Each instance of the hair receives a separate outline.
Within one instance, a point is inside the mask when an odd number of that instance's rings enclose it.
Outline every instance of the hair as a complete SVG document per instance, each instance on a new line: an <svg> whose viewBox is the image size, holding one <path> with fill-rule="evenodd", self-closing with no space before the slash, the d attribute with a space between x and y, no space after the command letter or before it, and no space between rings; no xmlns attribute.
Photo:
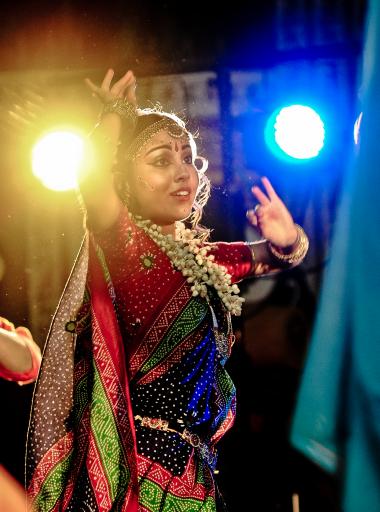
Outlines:
<svg viewBox="0 0 380 512"><path fill-rule="evenodd" d="M187 129L185 121L175 114L163 111L157 107L155 108L137 109L137 117L134 124L123 127L121 142L118 149L117 162L114 169L116 189L122 201L128 205L128 175L133 163L127 156L129 151L139 137L143 136L143 132L159 121L167 119L180 128L188 135L190 144L194 158L193 161L198 173L199 182L196 196L193 205L192 213L186 220L192 227L200 232L206 239L210 232L199 224L202 217L204 207L209 199L211 186L210 181L206 174L208 166L208 161L204 157L198 156L195 138L196 136ZM201 162L200 168L196 164L197 160Z"/></svg>

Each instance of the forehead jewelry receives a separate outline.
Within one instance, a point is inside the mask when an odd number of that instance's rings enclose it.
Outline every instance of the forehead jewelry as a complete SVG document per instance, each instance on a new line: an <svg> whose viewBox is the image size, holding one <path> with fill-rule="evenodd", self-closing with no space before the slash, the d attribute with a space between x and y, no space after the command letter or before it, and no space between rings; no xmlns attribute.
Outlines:
<svg viewBox="0 0 380 512"><path fill-rule="evenodd" d="M185 136L186 135L188 135L188 131L184 128L180 126L172 121L171 124L168 125L166 129L167 133L173 138L175 139L179 139Z"/></svg>
<svg viewBox="0 0 380 512"><path fill-rule="evenodd" d="M169 136L177 140L184 137L191 138L191 135L186 128L179 125L173 120L169 118L163 118L144 129L130 144L126 152L126 159L134 161L141 153L142 150L153 136L161 131L166 130Z"/></svg>

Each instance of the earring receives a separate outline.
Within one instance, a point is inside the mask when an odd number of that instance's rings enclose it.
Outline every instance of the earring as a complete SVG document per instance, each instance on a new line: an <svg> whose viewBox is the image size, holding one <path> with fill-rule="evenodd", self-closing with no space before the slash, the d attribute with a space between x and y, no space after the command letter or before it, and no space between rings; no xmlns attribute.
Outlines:
<svg viewBox="0 0 380 512"><path fill-rule="evenodd" d="M198 173L203 174L205 173L208 167L208 160L204 157L200 156L196 156L194 160L194 164L198 172Z"/></svg>

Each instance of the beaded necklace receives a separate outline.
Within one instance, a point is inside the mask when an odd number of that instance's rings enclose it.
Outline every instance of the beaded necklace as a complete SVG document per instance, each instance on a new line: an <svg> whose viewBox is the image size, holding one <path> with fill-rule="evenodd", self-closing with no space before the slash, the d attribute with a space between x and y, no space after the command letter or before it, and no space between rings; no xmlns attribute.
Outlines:
<svg viewBox="0 0 380 512"><path fill-rule="evenodd" d="M170 234L166 235L162 233L162 228L148 220L143 219L139 216L134 216L130 214L131 219L140 228L152 239L169 258L173 266L181 272L191 286L192 295L202 297L208 299L208 287L213 286L225 307L232 315L240 316L242 305L245 299L238 296L240 290L236 284L231 284L231 277L228 273L225 267L214 262L214 255L208 253L213 246L202 246L202 240L195 230L187 229L182 222L176 222L176 236L174 237Z"/></svg>

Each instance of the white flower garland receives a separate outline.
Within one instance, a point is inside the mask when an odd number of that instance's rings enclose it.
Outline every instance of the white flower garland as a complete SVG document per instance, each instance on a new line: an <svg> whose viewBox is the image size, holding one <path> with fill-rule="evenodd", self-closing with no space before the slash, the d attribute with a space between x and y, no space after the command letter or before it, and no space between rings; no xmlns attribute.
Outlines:
<svg viewBox="0 0 380 512"><path fill-rule="evenodd" d="M191 289L193 296L199 296L207 298L208 294L207 286L213 286L216 290L219 296L226 308L232 315L239 316L241 313L242 303L246 300L238 295L240 291L236 284L231 284L231 277L228 273L225 267L214 262L214 255L208 253L212 246L202 246L202 240L198 237L196 231L186 228L182 222L176 222L176 236L162 234L161 226L153 224L148 220L144 220L138 216L131 216L132 221L155 241L162 251L167 254L175 268L179 270L191 285Z"/></svg>

